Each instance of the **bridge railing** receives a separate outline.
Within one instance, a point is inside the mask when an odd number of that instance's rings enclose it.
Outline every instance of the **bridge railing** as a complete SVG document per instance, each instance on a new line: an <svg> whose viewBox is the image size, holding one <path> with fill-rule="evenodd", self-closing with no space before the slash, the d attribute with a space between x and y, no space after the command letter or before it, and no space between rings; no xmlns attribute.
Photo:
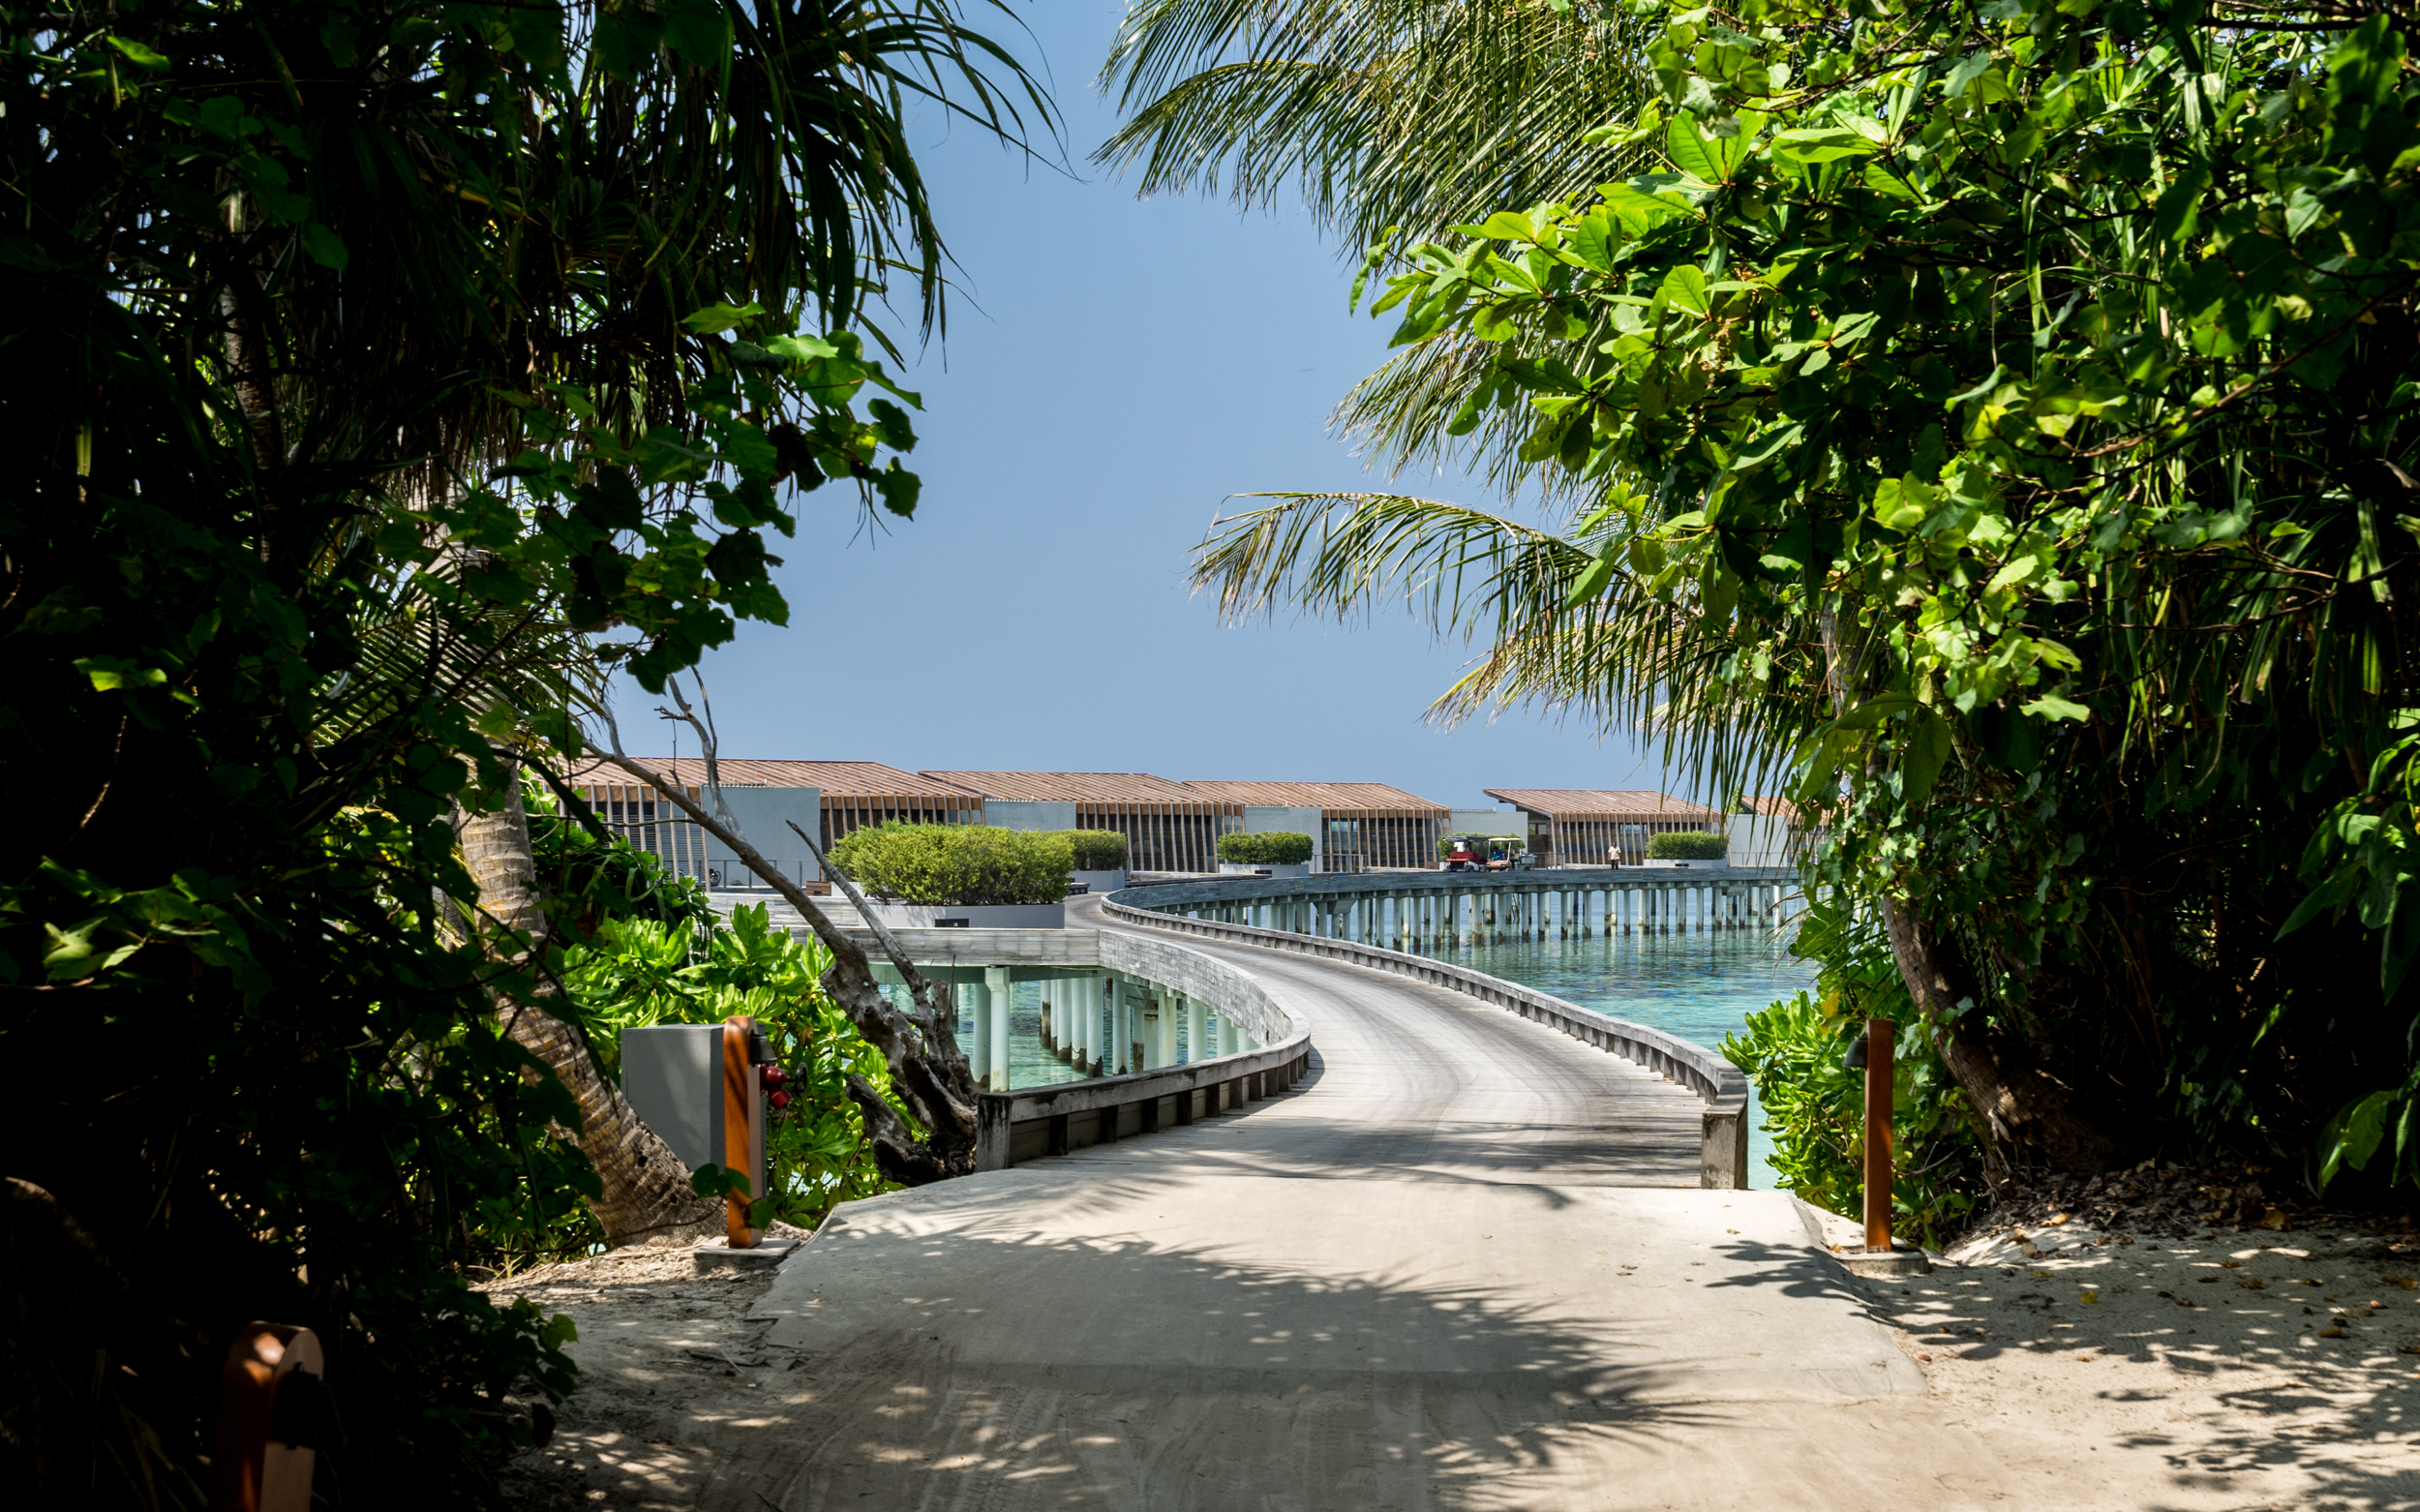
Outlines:
<svg viewBox="0 0 2420 1512"><path fill-rule="evenodd" d="M1255 980L1223 961L1169 942L1114 931L1013 931L1029 935L1059 933L1062 951L1090 937L1094 964L1171 989L1240 1026L1261 1043L1259 1047L1170 1067L982 1095L979 1110L978 1170L989 1170L1231 1111L1289 1087L1309 1069L1310 1028L1265 992Z"/></svg>
<svg viewBox="0 0 2420 1512"><path fill-rule="evenodd" d="M1702 1115L1700 1186L1716 1189L1747 1188L1747 1085L1743 1074L1719 1053L1669 1033L1608 1015L1501 979L1446 962L1353 941L1186 917L1122 901L1136 891L1130 889L1104 898L1104 915L1117 922L1196 938L1234 942L1346 962L1428 983L1491 1003L1649 1069L1696 1092L1707 1104Z"/></svg>

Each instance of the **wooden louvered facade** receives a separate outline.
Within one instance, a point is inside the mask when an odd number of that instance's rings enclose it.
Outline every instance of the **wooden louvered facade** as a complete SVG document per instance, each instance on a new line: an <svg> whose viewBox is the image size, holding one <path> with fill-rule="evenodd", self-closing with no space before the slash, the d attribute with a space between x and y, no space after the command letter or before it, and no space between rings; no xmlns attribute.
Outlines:
<svg viewBox="0 0 2420 1512"><path fill-rule="evenodd" d="M1645 862L1648 844L1655 834L1674 832L1722 832L1725 817L1717 810L1649 790L1485 790L1487 795L1523 810L1528 817L1528 848L1540 865L1601 866L1618 858L1619 865L1635 865Z"/></svg>
<svg viewBox="0 0 2420 1512"><path fill-rule="evenodd" d="M1260 806L1316 809L1321 814L1321 865L1329 873L1354 873L1379 868L1436 868L1441 864L1436 847L1451 812L1444 806L1379 783L1188 780L1184 786L1243 807Z"/></svg>
<svg viewBox="0 0 2420 1512"><path fill-rule="evenodd" d="M1241 805L1226 803L1179 784L1139 772L927 771L921 774L984 799L1017 802L1074 803L1076 828L1115 831L1128 836L1130 870L1164 872L1216 872L1218 834L1241 825Z"/></svg>

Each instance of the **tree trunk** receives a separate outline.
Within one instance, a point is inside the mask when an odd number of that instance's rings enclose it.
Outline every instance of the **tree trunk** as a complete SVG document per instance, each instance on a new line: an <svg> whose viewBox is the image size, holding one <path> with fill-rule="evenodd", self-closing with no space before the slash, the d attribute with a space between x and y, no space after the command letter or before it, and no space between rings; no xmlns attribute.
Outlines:
<svg viewBox="0 0 2420 1512"><path fill-rule="evenodd" d="M2119 1143L2076 1110L2071 1089L2042 1069L2031 1049L2012 1035L1986 1027L1979 991L1959 947L1927 924L1909 899L1885 899L1883 917L1902 980L1932 1032L1946 1065L1984 1122L1994 1164L2090 1173L2105 1169L2120 1155Z"/></svg>
<svg viewBox="0 0 2420 1512"><path fill-rule="evenodd" d="M590 1203L612 1245L683 1242L718 1234L724 1227L723 1204L697 1196L681 1161L636 1113L621 1089L599 1073L581 1028L548 1011L560 988L550 976L525 1001L499 997L498 1008L507 1033L551 1071L575 1099L582 1119L576 1141L600 1177L602 1194ZM546 943L550 929L536 883L529 826L515 771L501 805L487 814L457 814L457 829L466 862L479 889L482 945L496 959L533 959Z"/></svg>
<svg viewBox="0 0 2420 1512"><path fill-rule="evenodd" d="M1928 925L1913 898L1883 898L1880 908L1900 975L1947 1067L1985 1124L1987 1176L1998 1186L2012 1165L2090 1172L2105 1169L2119 1154L2119 1143L2076 1112L2070 1089L2041 1068L2031 1049L2013 1037L1987 1027L1977 983L1960 948ZM1864 691L1866 648L1844 645L1836 609L1826 607L1818 618L1834 717L1844 715Z"/></svg>

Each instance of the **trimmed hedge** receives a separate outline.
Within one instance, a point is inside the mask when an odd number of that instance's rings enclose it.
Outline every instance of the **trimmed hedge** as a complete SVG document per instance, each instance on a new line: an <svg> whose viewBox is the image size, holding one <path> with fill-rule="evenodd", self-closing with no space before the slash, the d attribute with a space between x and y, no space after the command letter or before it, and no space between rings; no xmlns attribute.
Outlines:
<svg viewBox="0 0 2420 1512"><path fill-rule="evenodd" d="M1290 832L1232 832L1218 837L1217 851L1221 861L1259 865L1295 864L1310 862L1315 852L1311 835Z"/></svg>
<svg viewBox="0 0 2420 1512"><path fill-rule="evenodd" d="M1130 845L1127 835L1120 832L1093 830L1070 830L1052 832L1071 846L1073 869L1079 871L1111 871L1126 868Z"/></svg>
<svg viewBox="0 0 2420 1512"><path fill-rule="evenodd" d="M1025 832L983 826L892 823L857 830L832 847L832 864L870 892L888 899L920 904L1003 905L1061 902L1067 896L1074 849L1063 833Z"/></svg>
<svg viewBox="0 0 2420 1512"><path fill-rule="evenodd" d="M1702 832L1668 832L1651 836L1646 851L1647 860L1718 861L1726 858L1729 842L1728 835Z"/></svg>

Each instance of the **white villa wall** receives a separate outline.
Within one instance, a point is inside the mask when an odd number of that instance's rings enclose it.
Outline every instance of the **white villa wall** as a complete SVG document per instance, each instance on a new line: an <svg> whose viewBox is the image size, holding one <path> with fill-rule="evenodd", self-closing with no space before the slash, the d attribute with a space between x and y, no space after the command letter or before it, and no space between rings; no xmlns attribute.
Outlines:
<svg viewBox="0 0 2420 1512"><path fill-rule="evenodd" d="M1786 820L1772 816L1745 814L1730 816L1728 862L1739 867L1770 867L1792 864L1788 852L1792 836L1792 827Z"/></svg>
<svg viewBox="0 0 2420 1512"><path fill-rule="evenodd" d="M1242 832L1255 833L1294 832L1310 835L1315 849L1308 868L1313 872L1324 871L1325 822L1322 810L1316 808L1285 807L1270 805L1246 805L1243 811Z"/></svg>
<svg viewBox="0 0 2420 1512"><path fill-rule="evenodd" d="M823 881L823 875L806 845L788 825L793 820L809 834L821 834L821 794L819 788L724 787L721 791L744 840L794 882ZM737 891L771 892L769 885L723 846L702 832L711 892Z"/></svg>

